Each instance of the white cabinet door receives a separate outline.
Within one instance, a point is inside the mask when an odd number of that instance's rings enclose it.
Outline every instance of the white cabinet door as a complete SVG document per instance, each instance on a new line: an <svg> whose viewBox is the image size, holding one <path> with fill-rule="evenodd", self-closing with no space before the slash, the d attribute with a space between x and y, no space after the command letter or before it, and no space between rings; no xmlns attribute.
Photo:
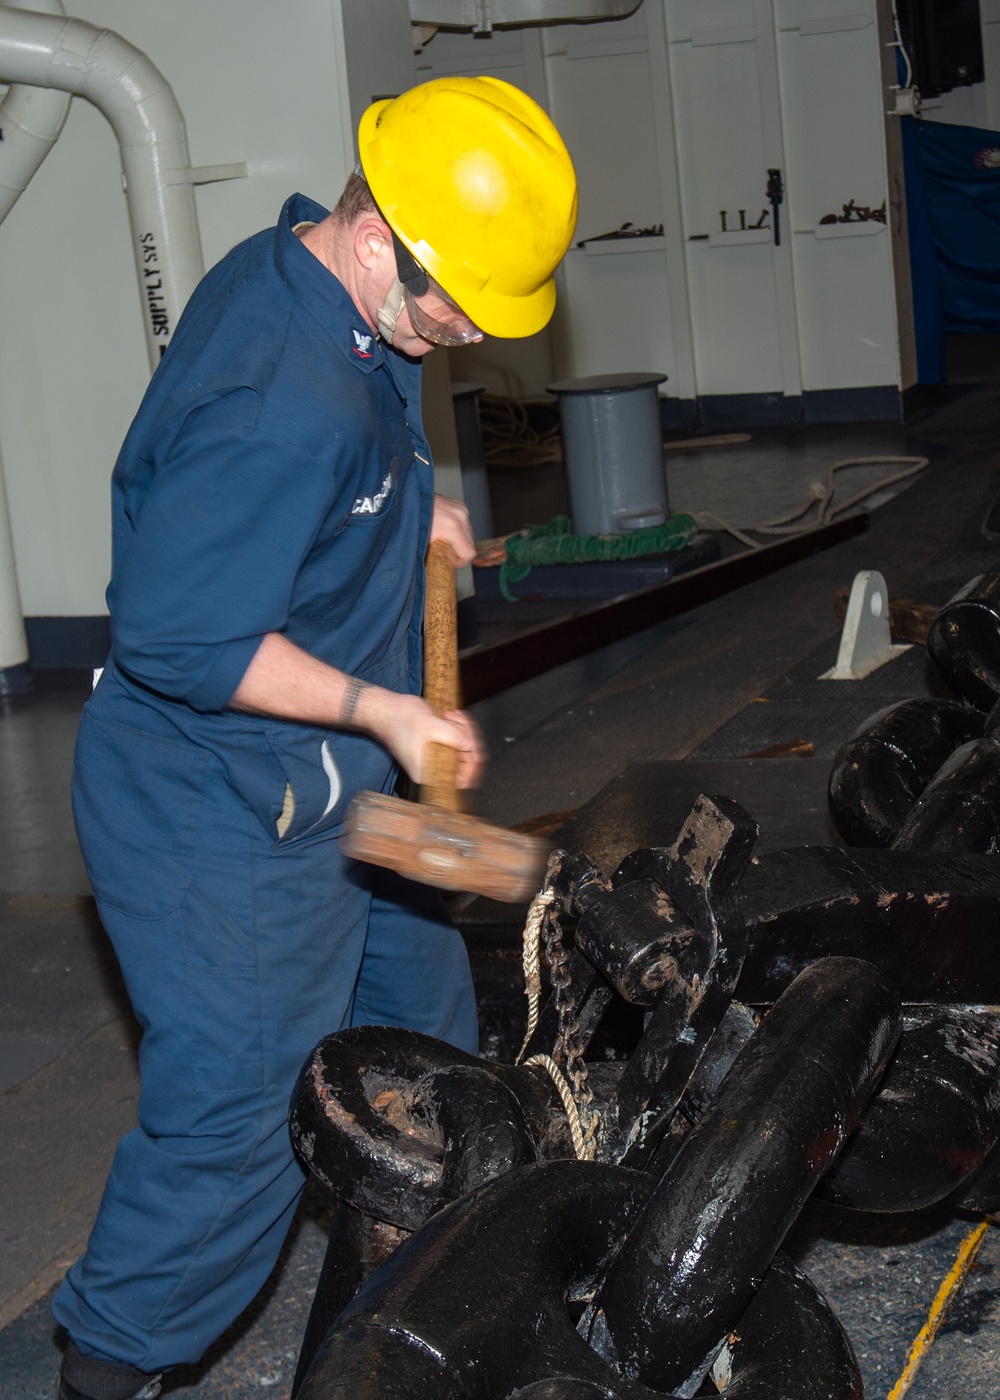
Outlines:
<svg viewBox="0 0 1000 1400"><path fill-rule="evenodd" d="M779 205L777 233L767 193L770 171L786 183L773 18L769 0L665 0L679 173L679 194L684 230L698 395L777 394L796 396L802 391L787 204Z"/></svg>
<svg viewBox="0 0 1000 1400"><path fill-rule="evenodd" d="M887 182L879 44L873 0L775 0L781 103L788 175L787 186L804 390L897 384L899 371L894 280L888 222L866 221L823 223L823 219L844 218L845 207L891 210L886 202Z"/></svg>

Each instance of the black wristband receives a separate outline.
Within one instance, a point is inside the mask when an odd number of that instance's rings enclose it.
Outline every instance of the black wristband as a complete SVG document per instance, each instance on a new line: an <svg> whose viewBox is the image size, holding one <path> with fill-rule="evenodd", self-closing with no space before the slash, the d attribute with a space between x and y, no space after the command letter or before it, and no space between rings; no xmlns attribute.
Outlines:
<svg viewBox="0 0 1000 1400"><path fill-rule="evenodd" d="M367 687L369 683L353 675L349 680L343 704L340 720L340 727L349 728L353 723L361 690Z"/></svg>

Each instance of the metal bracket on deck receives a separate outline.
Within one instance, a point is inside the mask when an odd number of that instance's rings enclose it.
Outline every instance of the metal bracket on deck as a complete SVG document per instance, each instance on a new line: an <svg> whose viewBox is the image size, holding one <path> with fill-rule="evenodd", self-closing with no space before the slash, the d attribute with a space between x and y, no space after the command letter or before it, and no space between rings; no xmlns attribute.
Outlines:
<svg viewBox="0 0 1000 1400"><path fill-rule="evenodd" d="M852 587L844 623L836 665L819 676L819 680L860 680L896 656L910 649L910 644L892 644L890 631L888 589L883 576L876 570L866 570L856 574Z"/></svg>

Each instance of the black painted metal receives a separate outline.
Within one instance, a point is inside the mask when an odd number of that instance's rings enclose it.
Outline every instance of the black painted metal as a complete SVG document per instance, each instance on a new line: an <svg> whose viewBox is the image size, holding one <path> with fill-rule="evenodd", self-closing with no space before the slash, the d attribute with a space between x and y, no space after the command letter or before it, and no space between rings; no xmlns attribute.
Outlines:
<svg viewBox="0 0 1000 1400"><path fill-rule="evenodd" d="M540 1164L508 1173L439 1213L377 1271L344 1311L320 1351L301 1391L301 1400L355 1400L369 1392L382 1400L503 1396L538 1379L563 1374L607 1388L619 1400L651 1400L648 1391L621 1378L578 1336L565 1301L592 1288L636 1213L649 1197L651 1182L639 1174L599 1164L571 1161Z"/></svg>
<svg viewBox="0 0 1000 1400"><path fill-rule="evenodd" d="M684 1142L615 1260L597 1296L590 1331L591 1343L625 1372L652 1387L681 1396L694 1396L718 1351L750 1303L767 1266L812 1189L851 1132L898 1040L900 1016L897 994L872 966L857 960L826 959L804 971L773 1006L727 1076L717 1098Z"/></svg>
<svg viewBox="0 0 1000 1400"><path fill-rule="evenodd" d="M323 1341L339 1315L369 1276L398 1246L406 1236L405 1232L356 1209L341 1200L332 1222L322 1269L316 1288L299 1355L290 1395L294 1400Z"/></svg>
<svg viewBox="0 0 1000 1400"><path fill-rule="evenodd" d="M952 1199L952 1203L958 1208L977 1213L995 1213L1000 1211L1000 1142L987 1157L982 1167L975 1175L963 1182L961 1186Z"/></svg>
<svg viewBox="0 0 1000 1400"><path fill-rule="evenodd" d="M858 1362L847 1335L823 1297L789 1259L777 1254L761 1285L712 1369L722 1400L828 1400L865 1400Z"/></svg>
<svg viewBox="0 0 1000 1400"><path fill-rule="evenodd" d="M554 1089L543 1071L491 1065L433 1038L398 1028L362 1026L327 1037L315 1048L300 1076L292 1101L290 1124L295 1147L312 1172L340 1198L382 1220L413 1230L452 1196L498 1172L538 1156L571 1153L564 1114Z"/></svg>
<svg viewBox="0 0 1000 1400"><path fill-rule="evenodd" d="M829 802L837 827L848 844L855 847L888 847L894 842L920 794L957 747L983 734L982 714L955 701L923 698L907 700L880 710L868 718L837 752L832 767L829 786Z"/></svg>
<svg viewBox="0 0 1000 1400"><path fill-rule="evenodd" d="M734 1001L730 1005L688 1085L680 1105L682 1112L691 1123L697 1122L714 1100L726 1075L740 1052L756 1031L758 1020L747 1006ZM654 1176L662 1175L658 1156L653 1159L649 1169Z"/></svg>
<svg viewBox="0 0 1000 1400"><path fill-rule="evenodd" d="M819 1194L832 1202L858 1210L882 1212L920 1209L950 1196L977 1173L1000 1136L1000 1014L982 1008L932 1007L910 1012L905 1019L902 1039L876 1094L862 1116L855 1133L819 1186Z"/></svg>
<svg viewBox="0 0 1000 1400"><path fill-rule="evenodd" d="M944 762L916 801L893 844L895 849L916 851L997 853L1000 849L1000 738L992 733L961 746Z"/></svg>
<svg viewBox="0 0 1000 1400"><path fill-rule="evenodd" d="M990 711L1000 695L1000 573L986 573L973 578L947 603L932 623L927 640L928 652L940 673L951 687L971 704L984 711Z"/></svg>
<svg viewBox="0 0 1000 1400"><path fill-rule="evenodd" d="M680 576L671 581L520 632L506 641L467 649L460 654L461 685L466 704L472 704L622 638L679 615L868 530L868 516L862 513L730 558Z"/></svg>
<svg viewBox="0 0 1000 1400"><path fill-rule="evenodd" d="M819 957L833 955L869 958L893 984L905 1003L1000 1004L1000 863L995 856L805 847L765 854L748 866L737 892L748 935L748 952L735 995L750 1005L771 1005L797 973Z"/></svg>
<svg viewBox="0 0 1000 1400"><path fill-rule="evenodd" d="M626 999L654 1005L643 1034L603 1114L599 1136L601 1158L641 1167L652 1157L704 1052L725 1014L742 966L747 942L734 891L752 851L758 828L739 805L723 798L701 798L668 852L638 852L624 862L614 877L615 889L596 899L576 930L578 946L615 984ZM654 872L654 878L628 878L640 870ZM684 914L685 930L677 929L677 912Z"/></svg>
<svg viewBox="0 0 1000 1400"><path fill-rule="evenodd" d="M534 1382L511 1393L509 1400L614 1400L613 1394L606 1386L589 1381L577 1380L562 1376Z"/></svg>
<svg viewBox="0 0 1000 1400"><path fill-rule="evenodd" d="M904 1211L943 1201L982 1211L1000 1203L1000 700L1000 574L973 581L944 611L933 653L945 672L989 717L950 701L909 701L873 716L836 756L830 799L846 837L884 849L806 847L753 854L757 826L730 798L699 798L672 846L632 850L609 880L585 857L562 854L553 879L559 910L577 925L571 957L546 935L561 1010L551 997L529 1048L556 1054L587 1044L615 996L646 1010L645 1024L627 1064L590 1066L599 1163L570 1162L569 1135L552 1083L538 1070L486 1064L414 1033L369 1027L326 1038L304 1069L291 1121L302 1156L344 1199L418 1233L371 1274L379 1225L341 1208L300 1362L301 1400L345 1400L370 1390L386 1400L432 1395L454 1400L650 1400L656 1394L693 1397L709 1373L725 1400L863 1400L856 1361L841 1328L814 1288L775 1252L811 1189L850 1209ZM579 1333L567 1298L589 1306ZM758 1027L749 1006L772 1006ZM910 1004L900 1040L900 998Z"/></svg>
<svg viewBox="0 0 1000 1400"><path fill-rule="evenodd" d="M578 1040L582 1050L586 1050L612 999L613 993L606 978L591 961L574 949L569 957L566 970L567 984L562 994L565 1012L578 1026ZM586 856L564 853L552 884L564 912L577 919L603 897L610 882ZM543 1007L538 1026L525 1049L524 1059L539 1053L557 1052L560 1031L559 1012L555 997L550 997Z"/></svg>
<svg viewBox="0 0 1000 1400"><path fill-rule="evenodd" d="M585 1299L597 1285L622 1237L649 1201L654 1183L643 1175L620 1168L574 1161L536 1165L511 1172L440 1212L377 1270L339 1317L309 1367L299 1400L351 1400L376 1393L381 1400L592 1400L655 1400L659 1393L615 1370L583 1341L566 1302ZM861 1400L860 1378L849 1341L819 1294L790 1262L778 1256L738 1326L717 1369L721 1400L772 1400L787 1395L799 1400Z"/></svg>

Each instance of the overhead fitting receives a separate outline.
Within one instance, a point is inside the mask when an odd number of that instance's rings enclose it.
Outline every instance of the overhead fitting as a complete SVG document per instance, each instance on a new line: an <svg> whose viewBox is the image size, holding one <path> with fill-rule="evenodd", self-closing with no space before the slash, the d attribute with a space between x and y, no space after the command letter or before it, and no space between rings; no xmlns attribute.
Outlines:
<svg viewBox="0 0 1000 1400"><path fill-rule="evenodd" d="M639 0L409 0L411 23L473 30L478 33L488 33L495 27L620 18L632 13L638 8Z"/></svg>

